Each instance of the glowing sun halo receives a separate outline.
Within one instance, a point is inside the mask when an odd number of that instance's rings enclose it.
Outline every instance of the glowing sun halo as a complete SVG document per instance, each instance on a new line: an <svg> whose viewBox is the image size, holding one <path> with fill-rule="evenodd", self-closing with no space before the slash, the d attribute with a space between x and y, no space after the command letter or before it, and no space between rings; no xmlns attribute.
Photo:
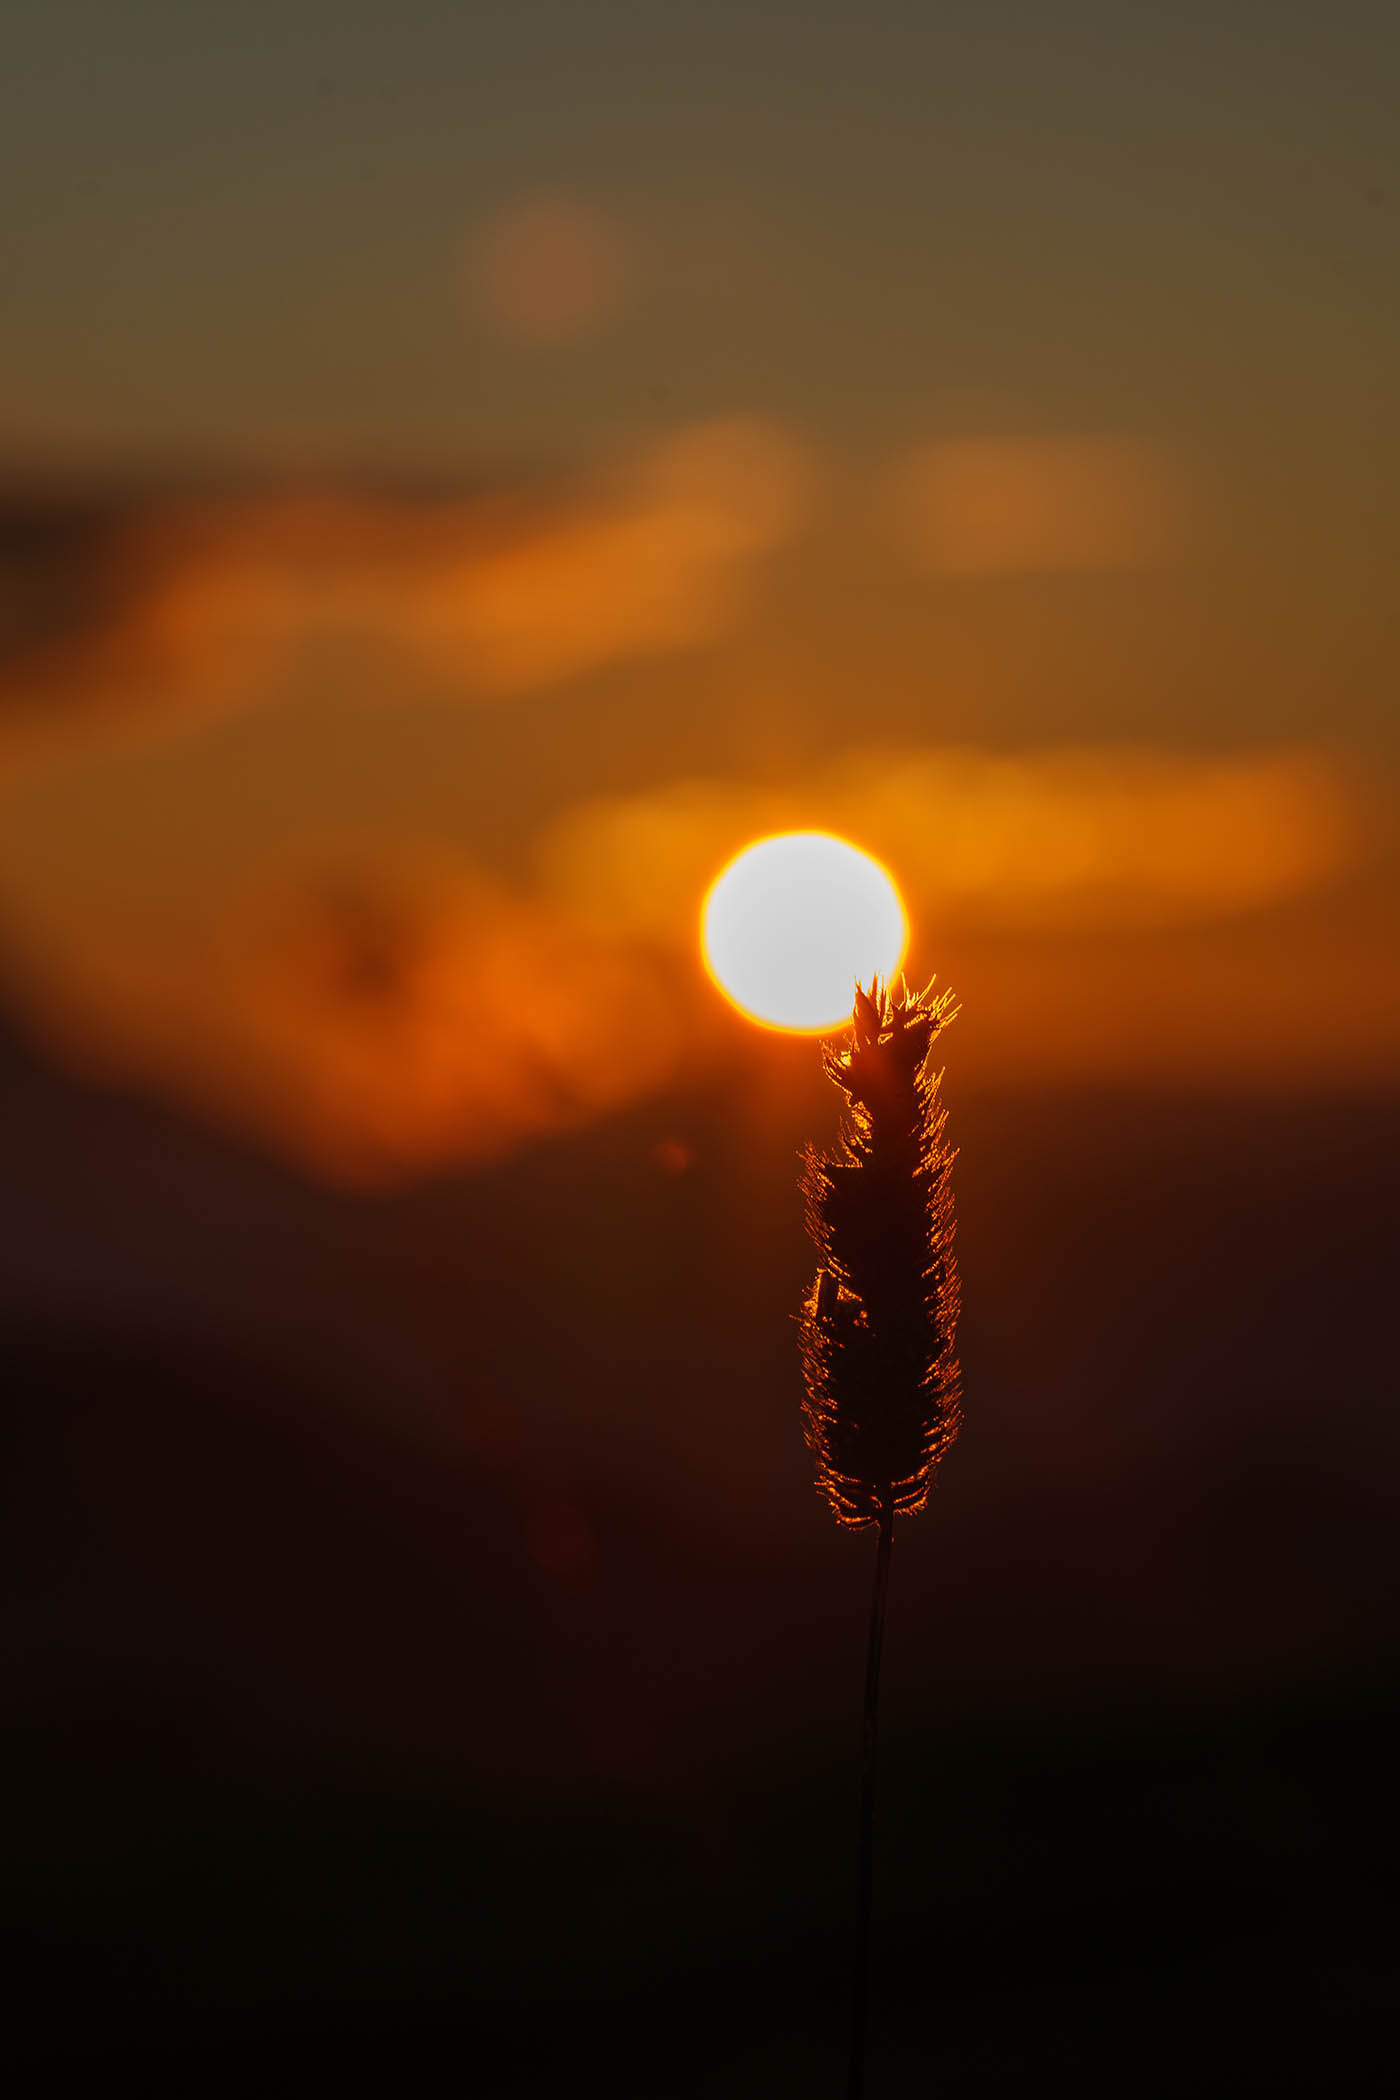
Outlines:
<svg viewBox="0 0 1400 2100"><path fill-rule="evenodd" d="M907 939L906 915L892 878L876 860L840 838L822 832L793 832L767 837L747 847L726 866L707 893L702 912L702 948L707 969L724 995L750 1018L773 1028L819 1033L839 1026L850 1018L856 981L889 976L901 962Z"/></svg>

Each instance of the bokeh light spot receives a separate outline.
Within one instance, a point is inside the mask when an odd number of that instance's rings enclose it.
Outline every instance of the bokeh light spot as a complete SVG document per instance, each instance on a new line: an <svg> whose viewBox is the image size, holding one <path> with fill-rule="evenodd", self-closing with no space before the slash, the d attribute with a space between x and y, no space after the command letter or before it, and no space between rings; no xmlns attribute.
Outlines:
<svg viewBox="0 0 1400 2100"><path fill-rule="evenodd" d="M518 199L498 210L482 228L472 255L473 288L482 311L504 336L529 346L571 343L596 331L612 318L631 286L635 264L628 240L612 219L594 207L568 195L542 195Z"/></svg>

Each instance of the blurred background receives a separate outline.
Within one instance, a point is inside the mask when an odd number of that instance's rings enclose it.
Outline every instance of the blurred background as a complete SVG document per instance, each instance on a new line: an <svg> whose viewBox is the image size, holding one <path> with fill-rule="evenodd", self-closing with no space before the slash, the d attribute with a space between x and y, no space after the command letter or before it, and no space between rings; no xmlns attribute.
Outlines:
<svg viewBox="0 0 1400 2100"><path fill-rule="evenodd" d="M1087 2092L1367 2088L1396 2011L1394 1262L1400 1143L1396 861L1400 28L1381 5L898 4L516 5L17 0L0 91L0 1309L6 1437L6 1955L30 2077L137 2067L149 2081L365 2071L522 2096L587 2078L642 2100L839 2091L869 1543L831 1525L802 1446L793 1312L810 1268L796 1192L798 1147L835 1129L814 1042L750 1029L712 990L697 956L700 897L725 859L767 829L831 827L885 859L909 904L912 971L961 994L945 1081L958 1170L968 1422L925 1517L899 1530L886 1667L872 2095L1018 2089L1058 2069Z"/></svg>

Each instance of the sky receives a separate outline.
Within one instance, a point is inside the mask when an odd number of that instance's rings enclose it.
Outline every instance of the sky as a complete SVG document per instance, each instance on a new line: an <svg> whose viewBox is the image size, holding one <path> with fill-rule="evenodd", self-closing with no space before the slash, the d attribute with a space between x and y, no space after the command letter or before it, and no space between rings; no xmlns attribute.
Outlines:
<svg viewBox="0 0 1400 2100"><path fill-rule="evenodd" d="M760 830L827 822L886 857L910 893L914 970L963 971L987 1082L1026 1079L1028 1012L1053 1012L1044 1073L1132 1082L1186 1065L1202 1083L1371 1084L1392 1068L1400 1026L1383 957L1394 933L1396 319L1393 23L1379 8L1240 10L1070 7L811 9L329 9L303 3L251 21L222 8L22 9L4 95L6 333L0 384L9 645L0 668L0 916L13 999L68 1054L229 1116L327 1172L409 1172L485 1145L450 1072L455 985L472 972L505 1053L477 1123L526 1135L546 1113L514 1103L509 955L530 950L585 1030L595 969L658 1017L632 1074L581 1083L593 1108L660 1085L708 1024L694 956L697 901L723 858ZM396 939L396 1013L344 994ZM406 1056L418 1076L397 1135L363 1146ZM1156 1026L1139 1018L1163 973L1196 985ZM319 1135L304 1127L308 1080L326 1105ZM534 1050L559 1075L567 1032Z"/></svg>

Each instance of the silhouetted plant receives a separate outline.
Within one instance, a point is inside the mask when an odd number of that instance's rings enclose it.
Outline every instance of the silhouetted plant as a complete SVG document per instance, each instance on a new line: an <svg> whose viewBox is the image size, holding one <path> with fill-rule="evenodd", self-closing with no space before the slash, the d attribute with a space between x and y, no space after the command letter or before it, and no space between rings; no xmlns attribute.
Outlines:
<svg viewBox="0 0 1400 2100"><path fill-rule="evenodd" d="M807 1226L819 1254L818 1272L800 1314L806 1437L815 1456L817 1483L843 1527L877 1527L878 1539L867 1665L858 1858L857 1921L849 2100L863 2095L872 1885L874 1773L879 1678L894 1516L924 1508L934 1473L960 1427L960 1377L954 1349L959 1290L953 1249L952 1152L945 1143L946 1114L938 1102L942 1074L929 1071L931 1045L956 1012L951 993L913 992L874 980L868 993L857 985L852 1028L843 1042L823 1048L824 1069L846 1098L839 1143L832 1156L808 1149L803 1178Z"/></svg>

